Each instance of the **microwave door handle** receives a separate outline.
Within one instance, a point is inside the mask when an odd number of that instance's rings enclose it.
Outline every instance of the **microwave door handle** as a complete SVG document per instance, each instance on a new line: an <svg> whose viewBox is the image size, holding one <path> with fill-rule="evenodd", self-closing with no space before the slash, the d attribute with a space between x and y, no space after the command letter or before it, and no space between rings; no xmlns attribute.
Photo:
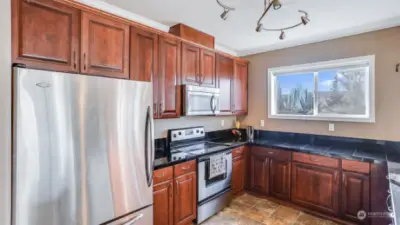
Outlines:
<svg viewBox="0 0 400 225"><path fill-rule="evenodd" d="M215 97L214 94L211 98L210 103L211 109L214 114L215 112L214 105L214 101Z"/></svg>

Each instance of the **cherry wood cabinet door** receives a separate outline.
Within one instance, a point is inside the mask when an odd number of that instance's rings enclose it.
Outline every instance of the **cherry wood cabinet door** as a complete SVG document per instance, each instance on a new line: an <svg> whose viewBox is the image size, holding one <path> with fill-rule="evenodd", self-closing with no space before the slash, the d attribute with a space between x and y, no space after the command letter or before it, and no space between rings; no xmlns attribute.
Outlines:
<svg viewBox="0 0 400 225"><path fill-rule="evenodd" d="M200 54L201 52L200 69L200 78L199 78L201 87L202 86L209 87L216 87L216 57L215 52L210 51L203 49L201 49Z"/></svg>
<svg viewBox="0 0 400 225"><path fill-rule="evenodd" d="M182 71L181 69L182 75L182 84L197 85L199 85L200 79L200 49L197 47L190 45L191 44L182 43L182 62L181 60L182 66Z"/></svg>
<svg viewBox="0 0 400 225"><path fill-rule="evenodd" d="M251 154L250 159L250 190L265 194L269 194L269 162L269 158L259 155Z"/></svg>
<svg viewBox="0 0 400 225"><path fill-rule="evenodd" d="M154 209L154 225L173 225L173 180L170 180L156 185L154 185L153 190L153 197L154 201L153 205Z"/></svg>
<svg viewBox="0 0 400 225"><path fill-rule="evenodd" d="M317 166L307 165L309 164L292 163L292 186L291 195L292 201L298 204L333 215L339 215L339 170Z"/></svg>
<svg viewBox="0 0 400 225"><path fill-rule="evenodd" d="M181 69L180 65L181 61L181 42L177 39L166 37L160 36L159 41L159 64L158 87L153 88L158 90L158 101L154 104L157 104L158 109L159 113L158 118L179 118L181 111L181 89L180 85L181 75Z"/></svg>
<svg viewBox="0 0 400 225"><path fill-rule="evenodd" d="M220 112L223 114L231 114L232 112L232 82L234 71L234 63L233 59L217 54L216 59L216 71L218 82L217 81L217 86L220 90Z"/></svg>
<svg viewBox="0 0 400 225"><path fill-rule="evenodd" d="M247 100L248 92L248 67L247 63L242 62L238 61L235 61L234 73L233 84L233 110L235 115L243 115L247 114L248 104Z"/></svg>
<svg viewBox="0 0 400 225"><path fill-rule="evenodd" d="M20 63L25 64L28 68L32 68L68 72L79 72L79 17L80 11L74 8L69 7L51 0L32 0L28 1L20 0L12 0L12 53L13 63Z"/></svg>
<svg viewBox="0 0 400 225"><path fill-rule="evenodd" d="M130 79L140 81L146 81L151 82L156 75L157 77L158 59L158 35L135 27L131 27L130 42Z"/></svg>
<svg viewBox="0 0 400 225"><path fill-rule="evenodd" d="M286 200L290 200L290 167L291 163L288 161L279 161L271 158L270 163L270 185L271 183L270 190L271 188L270 193L278 198Z"/></svg>
<svg viewBox="0 0 400 225"><path fill-rule="evenodd" d="M196 172L193 172L186 174L179 177L175 178L174 189L175 193L174 194L174 225L184 225L191 224L191 221L196 218L197 212L197 202L196 193L197 187L196 176Z"/></svg>
<svg viewBox="0 0 400 225"><path fill-rule="evenodd" d="M232 170L232 194L236 194L244 190L245 180L245 160L243 156L240 156L233 159Z"/></svg>
<svg viewBox="0 0 400 225"><path fill-rule="evenodd" d="M361 174L350 172L343 172L342 177L343 178L342 185L342 214L345 218L356 221L363 224L369 224L369 220L365 219L360 221L357 216L357 214L360 210L364 210L366 212L370 212L370 179L368 175Z"/></svg>
<svg viewBox="0 0 400 225"><path fill-rule="evenodd" d="M129 75L129 25L123 23L116 20L109 19L101 16L92 14L87 12L82 12L81 37L81 72L86 74L128 79Z"/></svg>

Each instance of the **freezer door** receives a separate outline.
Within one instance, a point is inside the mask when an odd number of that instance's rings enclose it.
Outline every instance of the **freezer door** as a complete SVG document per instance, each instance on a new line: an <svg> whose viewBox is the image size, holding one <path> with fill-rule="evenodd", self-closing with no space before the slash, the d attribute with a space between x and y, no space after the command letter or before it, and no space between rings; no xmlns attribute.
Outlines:
<svg viewBox="0 0 400 225"><path fill-rule="evenodd" d="M152 109L152 87L151 83L34 70L15 68L14 72L13 161L13 225L41 225L46 224L69 225L98 225L153 204L152 185L152 176L154 152Z"/></svg>
<svg viewBox="0 0 400 225"><path fill-rule="evenodd" d="M119 219L109 223L105 223L104 225L153 225L153 206L150 206L146 208L134 213L132 213Z"/></svg>

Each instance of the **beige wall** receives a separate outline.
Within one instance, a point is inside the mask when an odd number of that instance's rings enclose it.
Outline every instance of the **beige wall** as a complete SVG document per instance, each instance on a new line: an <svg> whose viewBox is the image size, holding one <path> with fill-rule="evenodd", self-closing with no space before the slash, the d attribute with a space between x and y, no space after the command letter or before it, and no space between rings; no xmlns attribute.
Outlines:
<svg viewBox="0 0 400 225"><path fill-rule="evenodd" d="M2 35L0 35L0 224L6 225L10 224L10 210L11 206L10 193L11 184L10 180L11 174L11 131L10 127L11 123L11 47L11 13L10 6L11 0L0 0L0 30L2 31Z"/></svg>
<svg viewBox="0 0 400 225"><path fill-rule="evenodd" d="M393 28L342 38L311 44L305 45L269 52L253 55L246 57L250 62L249 73L249 113L247 117L240 118L245 125L252 125L260 129L278 131L319 134L339 136L392 140L400 141L400 73L395 73L395 65L400 62L400 27ZM335 132L328 132L328 121L312 121L268 119L267 98L267 72L268 68L316 62L368 55L372 55L373 53L376 57L375 66L375 101L376 123L361 123L335 122ZM261 119L265 120L265 127L259 127Z"/></svg>
<svg viewBox="0 0 400 225"><path fill-rule="evenodd" d="M211 131L219 130L228 129L233 127L236 120L236 116L225 116L221 117L207 116L209 117L203 116L191 116L187 117L183 117L175 119L169 119L155 120L154 125L155 134L155 138L163 138L167 136L167 130L172 129L189 127L198 126L204 126L206 131L206 132ZM221 126L221 120L224 120L224 126Z"/></svg>

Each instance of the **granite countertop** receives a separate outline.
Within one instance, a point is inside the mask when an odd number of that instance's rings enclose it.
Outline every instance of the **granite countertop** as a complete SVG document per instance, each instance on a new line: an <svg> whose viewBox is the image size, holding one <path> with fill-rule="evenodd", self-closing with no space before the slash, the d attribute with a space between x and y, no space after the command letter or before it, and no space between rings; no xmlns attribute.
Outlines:
<svg viewBox="0 0 400 225"><path fill-rule="evenodd" d="M354 160L372 163L379 163L386 160L386 154L384 145L374 144L355 144L331 142L309 143L298 141L291 142L275 140L257 139L252 142L245 141L239 142L234 142L230 140L208 140L214 143L214 141L226 145L226 148L219 150L223 151L238 147L245 145L265 147L305 153L329 157L344 159ZM188 154L188 157L180 160L172 160L170 155L158 154L156 152L156 158L154 162L154 169L159 169L165 167L174 165L179 163L195 159L199 156ZM159 152L167 152L163 149L159 149ZM400 163L400 156L395 156L398 157Z"/></svg>

